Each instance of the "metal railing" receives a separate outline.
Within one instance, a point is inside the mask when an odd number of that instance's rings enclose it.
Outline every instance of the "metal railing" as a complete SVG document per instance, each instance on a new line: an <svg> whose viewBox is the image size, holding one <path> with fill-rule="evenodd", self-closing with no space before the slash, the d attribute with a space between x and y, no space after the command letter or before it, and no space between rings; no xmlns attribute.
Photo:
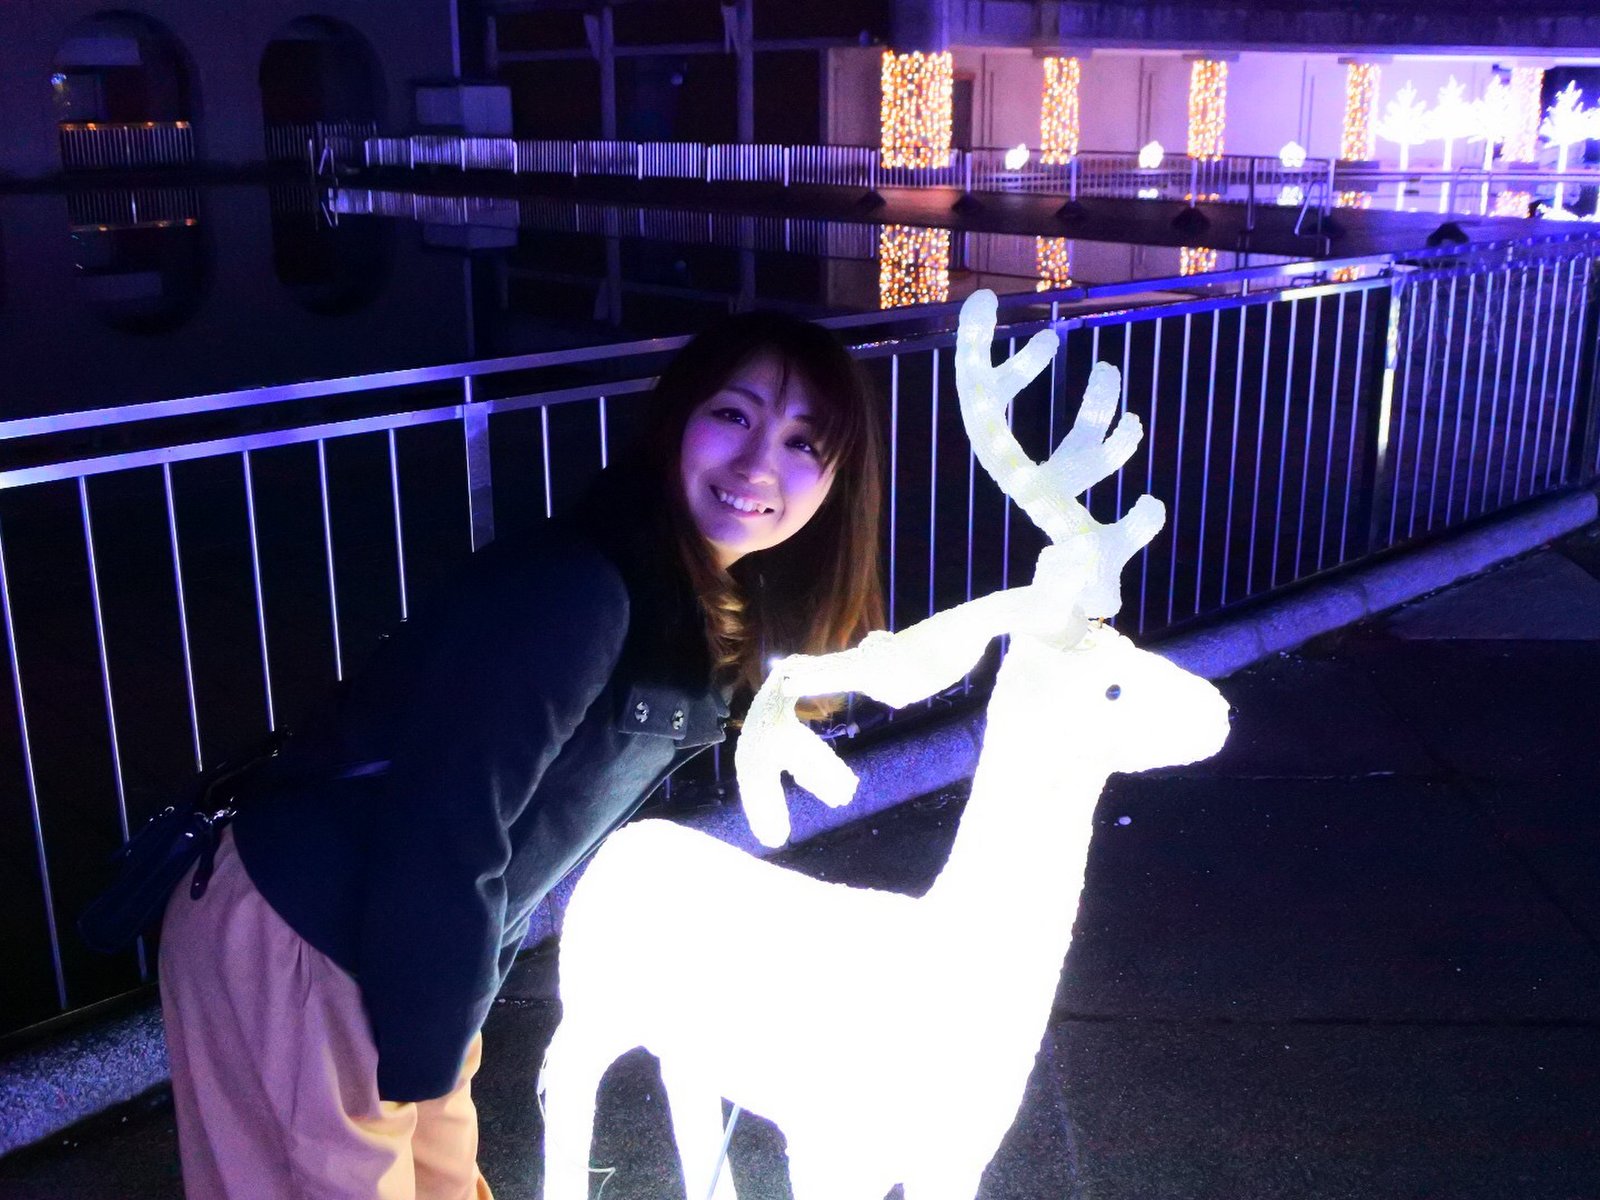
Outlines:
<svg viewBox="0 0 1600 1200"><path fill-rule="evenodd" d="M330 152L338 164L361 161L365 142L377 134L376 121L349 121L319 122L268 125L265 131L266 153L269 162L303 163L314 172L325 152Z"/></svg>
<svg viewBox="0 0 1600 1200"><path fill-rule="evenodd" d="M187 121L157 122L68 122L59 125L59 144L63 166L67 171L125 169L185 165L195 161L194 127Z"/></svg>
<svg viewBox="0 0 1600 1200"><path fill-rule="evenodd" d="M295 721L470 551L510 528L538 523L572 500L647 406L652 374L683 339L661 339L0 422L0 610L13 703L0 726L0 778L22 801L3 830L34 862L6 885L7 1030L137 987L152 968L142 954L102 961L76 945L70 923L98 881L83 867L104 857L187 775L255 736ZM1313 264L1297 287L1262 290L1282 266L1217 273L1213 295L1150 305L1129 298L1190 284L1179 278L1003 298L999 339L1014 346L1048 322L1063 334L1062 351L1013 409L1017 439L1038 459L1064 434L1092 360L1121 368L1124 400L1148 429L1139 453L1087 497L1092 512L1109 519L1147 490L1168 504L1167 529L1126 571L1122 622L1147 635L1545 493L1592 480L1600 471L1594 372L1600 240L1567 233L1518 242ZM954 304L829 319L880 385L890 430L886 576L893 625L1022 579L1040 538L976 467L961 433L953 381Z"/></svg>
<svg viewBox="0 0 1600 1200"><path fill-rule="evenodd" d="M510 171L520 174L601 175L871 189L928 187L1083 196L1179 199L1193 197L1271 204L1294 188L1303 198L1315 192L1326 206L1334 164L1328 159L1309 159L1291 169L1272 156L1225 155L1213 161L1173 157L1153 168L1140 167L1136 153L1083 152L1066 163L1044 163L1036 150L1020 168L1005 166L1010 149L951 150L946 163L928 167L887 166L879 149L865 146L537 141L459 137L455 135L418 135L408 138L369 138L364 157L369 167L440 167Z"/></svg>

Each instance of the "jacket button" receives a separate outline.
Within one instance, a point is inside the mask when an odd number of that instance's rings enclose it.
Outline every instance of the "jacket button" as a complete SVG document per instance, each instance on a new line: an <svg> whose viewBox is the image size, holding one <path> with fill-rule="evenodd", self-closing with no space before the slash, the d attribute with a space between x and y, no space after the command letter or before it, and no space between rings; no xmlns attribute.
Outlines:
<svg viewBox="0 0 1600 1200"><path fill-rule="evenodd" d="M634 714L637 721L642 724L648 720L649 714L649 706L647 702L641 700L636 703L634 710Z"/></svg>
<svg viewBox="0 0 1600 1200"><path fill-rule="evenodd" d="M683 729L685 718L684 712L681 708L677 708L672 712L671 722L672 728L675 732Z"/></svg>

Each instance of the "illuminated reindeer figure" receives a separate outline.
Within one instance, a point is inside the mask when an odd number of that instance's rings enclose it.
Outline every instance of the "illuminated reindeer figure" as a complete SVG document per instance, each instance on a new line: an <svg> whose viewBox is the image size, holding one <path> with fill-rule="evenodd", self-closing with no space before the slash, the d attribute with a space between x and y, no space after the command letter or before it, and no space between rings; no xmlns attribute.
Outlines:
<svg viewBox="0 0 1600 1200"><path fill-rule="evenodd" d="M818 882L666 821L640 821L615 833L594 857L567 910L559 963L564 1014L546 1060L545 1200L584 1200L598 1080L616 1057L643 1045L659 1060L690 1200L734 1200L731 1174L719 1170L724 1148L722 1097L772 1120L785 1132L795 1200L878 1200L898 1181L908 1200L970 1200L1017 1111L1050 1011L1076 914L1097 800L1107 775L1195 761L1219 750L1227 731L1227 704L1208 683L1135 646L1097 620L1117 611L1121 567L1161 527L1163 507L1148 495L1115 525L1099 525L1073 497L1126 462L1142 435L1131 414L1107 437L1120 392L1114 369L1096 366L1075 427L1046 464L1028 462L1005 424L1007 402L1051 360L1058 339L1046 331L998 369L989 360L996 308L993 293L977 292L962 309L956 369L963 417L982 465L1049 536L1033 582L949 609L897 634L876 633L844 653L782 661L755 697L737 750L741 796L754 831L771 845L788 835L781 770L834 806L850 798L856 778L793 714L799 697L854 690L900 707L957 681L997 634L1012 635L988 708L987 735L949 862L922 898Z"/></svg>

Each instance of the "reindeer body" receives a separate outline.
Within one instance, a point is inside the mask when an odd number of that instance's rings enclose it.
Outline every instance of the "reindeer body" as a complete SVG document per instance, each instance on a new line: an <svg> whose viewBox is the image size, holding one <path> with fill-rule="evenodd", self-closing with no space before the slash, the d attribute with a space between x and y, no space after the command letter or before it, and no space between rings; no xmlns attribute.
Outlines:
<svg viewBox="0 0 1600 1200"><path fill-rule="evenodd" d="M1077 908L1098 796L1108 773L1190 760L1215 751L1226 731L1226 705L1211 687L1105 630L1065 650L1024 634L1015 638L995 684L984 750L948 864L920 899L813 880L667 822L645 821L618 832L598 852L568 907L560 965L565 1016L547 1059L546 1200L583 1198L596 1086L619 1054L643 1045L659 1058L691 1200L704 1196L720 1145L722 1096L776 1122L787 1135L795 1200L878 1199L896 1182L905 1183L907 1200L971 1200L984 1168L1011 1124L1045 1029ZM612 901L667 868L671 884L620 911Z"/></svg>
<svg viewBox="0 0 1600 1200"><path fill-rule="evenodd" d="M596 855L567 908L560 967L564 1017L546 1059L546 1200L584 1200L597 1084L615 1058L640 1045L659 1057L690 1200L734 1198L731 1174L719 1174L723 1097L775 1121L786 1133L794 1200L878 1200L898 1181L908 1200L969 1200L1014 1116L1046 1026L1081 893L1096 803L1108 774L1191 762L1216 752L1227 734L1227 705L1213 687L1092 621L1116 614L1122 565L1161 528L1162 505L1146 495L1120 521L1102 526L1072 497L1126 463L1141 435L1131 413L1112 430L1120 393L1114 368L1096 365L1075 426L1045 464L1033 464L1009 434L1005 405L1052 358L1058 339L1045 330L998 368L988 362L996 309L993 293L977 292L964 304L955 363L963 416L979 462L1050 537L1032 583L983 597L836 654L783 659L753 699L737 751L741 802L755 834L775 846L789 835L781 771L834 806L853 795L855 776L793 713L798 697L856 690L898 707L958 680L997 633L1013 638L990 699L983 750L949 861L920 899L814 881L667 822L643 822L615 834Z"/></svg>

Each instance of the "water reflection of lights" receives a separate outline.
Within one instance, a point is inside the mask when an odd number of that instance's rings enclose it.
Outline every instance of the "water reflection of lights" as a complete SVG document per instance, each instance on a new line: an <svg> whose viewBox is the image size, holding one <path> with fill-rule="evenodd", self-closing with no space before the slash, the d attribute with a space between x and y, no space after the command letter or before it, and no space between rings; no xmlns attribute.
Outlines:
<svg viewBox="0 0 1600 1200"><path fill-rule="evenodd" d="M1373 197L1371 192L1359 190L1339 191L1335 196L1334 207L1363 210L1370 209Z"/></svg>
<svg viewBox="0 0 1600 1200"><path fill-rule="evenodd" d="M1036 238L1036 261L1040 279L1036 286L1036 291L1042 292L1072 287L1071 270L1071 242L1063 237L1047 237L1041 236Z"/></svg>
<svg viewBox="0 0 1600 1200"><path fill-rule="evenodd" d="M880 309L887 309L925 303L941 303L948 300L951 233L948 229L921 228L890 224L880 231L879 259Z"/></svg>
<svg viewBox="0 0 1600 1200"><path fill-rule="evenodd" d="M1216 270L1218 261L1218 250L1207 247L1181 247L1180 252L1180 276L1187 276L1203 274Z"/></svg>

